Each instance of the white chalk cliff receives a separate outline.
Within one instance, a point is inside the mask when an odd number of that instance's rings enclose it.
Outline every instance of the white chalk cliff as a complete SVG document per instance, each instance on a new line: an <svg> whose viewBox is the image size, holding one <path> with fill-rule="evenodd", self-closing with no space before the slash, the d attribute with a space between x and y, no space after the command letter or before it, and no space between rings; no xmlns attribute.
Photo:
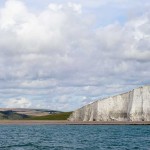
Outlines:
<svg viewBox="0 0 150 150"><path fill-rule="evenodd" d="M150 86L144 86L133 90L126 93L121 94L116 96L114 96L94 102L83 107L73 112L69 118L68 119L68 120L73 121L150 121Z"/></svg>

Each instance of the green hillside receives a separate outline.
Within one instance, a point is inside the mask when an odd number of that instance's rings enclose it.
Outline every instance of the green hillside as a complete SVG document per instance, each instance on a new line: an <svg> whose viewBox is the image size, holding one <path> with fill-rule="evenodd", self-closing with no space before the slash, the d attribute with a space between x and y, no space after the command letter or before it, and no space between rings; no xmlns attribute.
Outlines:
<svg viewBox="0 0 150 150"><path fill-rule="evenodd" d="M72 112L59 112L47 115L39 116L34 116L23 114L21 114L11 110L6 110L8 111L0 111L0 120L67 120L70 115Z"/></svg>
<svg viewBox="0 0 150 150"><path fill-rule="evenodd" d="M64 113L52 114L44 116L29 116L29 118L25 118L25 119L30 120L67 120L69 116L70 116L72 112L62 112Z"/></svg>
<svg viewBox="0 0 150 150"><path fill-rule="evenodd" d="M18 114L12 111L0 111L0 120L8 120L6 119L11 120L21 120L27 118L29 118L29 116L22 114Z"/></svg>

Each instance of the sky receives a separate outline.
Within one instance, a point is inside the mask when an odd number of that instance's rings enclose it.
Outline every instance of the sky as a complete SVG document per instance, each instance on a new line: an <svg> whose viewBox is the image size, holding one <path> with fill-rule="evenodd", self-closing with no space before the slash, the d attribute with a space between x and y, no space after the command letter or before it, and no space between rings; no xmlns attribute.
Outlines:
<svg viewBox="0 0 150 150"><path fill-rule="evenodd" d="M122 93L137 87L150 84L150 9L150 1L146 0L75 0L1 0L0 3L0 107L15 108L41 108L65 111L72 111L96 100Z"/></svg>

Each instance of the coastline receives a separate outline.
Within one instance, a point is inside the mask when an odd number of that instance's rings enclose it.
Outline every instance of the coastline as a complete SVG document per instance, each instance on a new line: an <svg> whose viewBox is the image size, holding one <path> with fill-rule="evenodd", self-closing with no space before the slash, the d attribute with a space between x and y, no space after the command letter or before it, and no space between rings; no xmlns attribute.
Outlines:
<svg viewBox="0 0 150 150"><path fill-rule="evenodd" d="M78 121L76 122L72 122L64 120L61 121L57 120L59 121L55 120L57 121L53 120L55 121L51 120L0 120L0 125L150 125L150 121L138 121L140 122L136 121L131 122L129 121L124 122L120 121L106 122L99 122L95 121L91 122L93 121L87 122Z"/></svg>

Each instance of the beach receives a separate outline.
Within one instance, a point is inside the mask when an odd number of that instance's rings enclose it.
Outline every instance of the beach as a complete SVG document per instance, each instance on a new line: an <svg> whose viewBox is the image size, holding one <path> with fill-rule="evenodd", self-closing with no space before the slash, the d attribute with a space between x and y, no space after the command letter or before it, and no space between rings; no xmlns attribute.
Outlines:
<svg viewBox="0 0 150 150"><path fill-rule="evenodd" d="M125 121L121 121L105 122L89 121L88 122L80 121L76 121L72 122L64 120L65 121L59 121L55 120L57 121L41 120L1 120L0 123L0 125L37 125L35 124L40 125L40 124L43 125L150 125L150 121L141 121L139 122L135 121L137 122L131 121L133 122L128 121L124 122Z"/></svg>

